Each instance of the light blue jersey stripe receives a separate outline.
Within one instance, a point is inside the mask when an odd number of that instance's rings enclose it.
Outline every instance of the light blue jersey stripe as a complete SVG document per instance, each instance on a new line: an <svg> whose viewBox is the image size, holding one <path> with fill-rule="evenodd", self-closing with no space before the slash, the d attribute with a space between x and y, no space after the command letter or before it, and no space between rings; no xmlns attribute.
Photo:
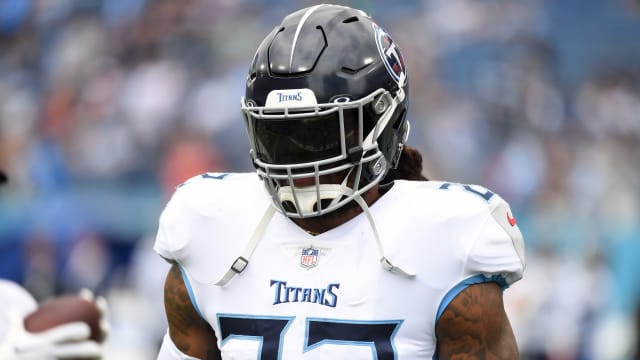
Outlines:
<svg viewBox="0 0 640 360"><path fill-rule="evenodd" d="M436 317L436 324L444 311L450 303L458 294L471 285L489 282L496 282L500 286L502 290L506 289L508 287L506 281L503 276L499 275L486 276L481 274L479 274L472 277L466 279L462 281L456 285L444 296L442 301L438 309Z"/></svg>
<svg viewBox="0 0 640 360"><path fill-rule="evenodd" d="M194 308L199 315L203 320L207 320L206 319L201 312L196 301L195 295L192 288L188 278L185 272L182 267L183 266L178 266L180 270L182 275L183 281L187 289L189 296L189 297Z"/></svg>

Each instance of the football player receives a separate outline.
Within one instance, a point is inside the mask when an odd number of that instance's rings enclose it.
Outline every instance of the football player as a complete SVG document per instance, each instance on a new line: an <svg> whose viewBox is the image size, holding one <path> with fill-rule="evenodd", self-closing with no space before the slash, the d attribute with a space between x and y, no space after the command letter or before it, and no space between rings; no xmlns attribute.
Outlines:
<svg viewBox="0 0 640 360"><path fill-rule="evenodd" d="M481 186L427 180L421 173L421 153L404 145L411 130L407 119L408 79L402 52L387 32L364 12L343 6L318 5L291 13L261 42L251 63L241 108L251 146L250 153L257 173L207 173L193 178L179 186L161 215L155 250L172 264L165 282L165 305L169 326L157 359L422 359L479 358L518 359L518 349L503 303L502 291L523 276L525 261L523 239L508 205L500 196Z"/></svg>
<svg viewBox="0 0 640 360"><path fill-rule="evenodd" d="M21 360L50 360L101 359L103 354L103 343L90 338L91 332L89 324L79 321L74 321L53 325L44 331L32 332L25 329L25 318L34 312L38 310L38 305L34 298L21 286L11 281L0 279L0 359ZM96 301L102 312L106 311L106 303L104 298L95 299L91 291L83 290L82 296L91 301ZM103 314L103 319L100 323L103 339L107 334L108 330L105 315ZM50 315L55 318L55 313Z"/></svg>
<svg viewBox="0 0 640 360"><path fill-rule="evenodd" d="M89 325L80 321L76 321L53 325L47 329L36 333L25 330L25 318L38 310L39 305L30 293L20 285L12 281L0 279L0 359L15 360L46 360L101 359L103 354L103 343L90 338L91 332ZM90 301L94 301L100 311L99 325L102 339L106 339L109 329L107 321L107 307L106 300L101 297L95 298L92 292L84 288L79 294L84 298ZM8 179L4 172L0 171L0 185L6 183ZM56 318L55 314L50 314L52 319ZM53 309L43 311L53 311Z"/></svg>

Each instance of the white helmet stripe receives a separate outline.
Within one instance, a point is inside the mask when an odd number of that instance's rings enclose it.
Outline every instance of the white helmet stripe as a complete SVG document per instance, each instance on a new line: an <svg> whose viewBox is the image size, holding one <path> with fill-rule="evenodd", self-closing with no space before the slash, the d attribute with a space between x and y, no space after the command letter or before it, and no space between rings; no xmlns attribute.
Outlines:
<svg viewBox="0 0 640 360"><path fill-rule="evenodd" d="M302 28L304 24L308 18L315 10L323 5L324 4L322 4L311 7L307 11L302 17L296 29L296 30L292 44L290 56L289 70L292 71L292 65L294 53L298 37Z"/></svg>

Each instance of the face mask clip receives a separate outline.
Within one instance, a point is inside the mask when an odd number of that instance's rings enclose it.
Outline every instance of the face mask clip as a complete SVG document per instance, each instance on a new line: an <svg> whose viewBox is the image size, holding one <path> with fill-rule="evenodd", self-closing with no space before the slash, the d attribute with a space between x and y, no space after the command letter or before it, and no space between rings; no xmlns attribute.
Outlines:
<svg viewBox="0 0 640 360"><path fill-rule="evenodd" d="M363 150L362 146L357 146L349 149L348 148L347 155L347 160L352 164L358 164L362 160Z"/></svg>

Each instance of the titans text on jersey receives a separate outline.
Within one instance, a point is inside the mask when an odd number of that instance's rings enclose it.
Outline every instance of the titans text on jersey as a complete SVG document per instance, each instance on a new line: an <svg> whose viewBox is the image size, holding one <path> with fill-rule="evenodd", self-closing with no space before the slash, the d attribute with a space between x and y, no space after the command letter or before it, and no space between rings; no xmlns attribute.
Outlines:
<svg viewBox="0 0 640 360"><path fill-rule="evenodd" d="M289 286L286 281L276 280L271 280L270 283L275 293L273 305L291 302L305 302L318 304L331 307L336 307L338 296L335 292L341 285L333 283L328 285L324 288L309 288Z"/></svg>

